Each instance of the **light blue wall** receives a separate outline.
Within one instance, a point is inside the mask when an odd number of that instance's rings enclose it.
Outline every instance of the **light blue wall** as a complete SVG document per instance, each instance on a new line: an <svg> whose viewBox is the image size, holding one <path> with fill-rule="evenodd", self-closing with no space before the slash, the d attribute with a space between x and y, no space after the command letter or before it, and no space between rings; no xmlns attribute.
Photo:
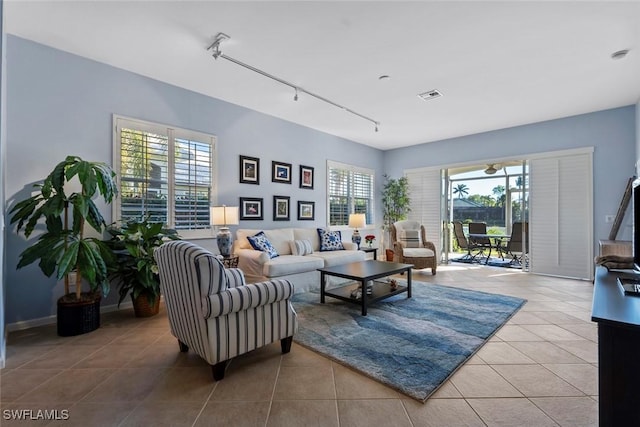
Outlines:
<svg viewBox="0 0 640 427"><path fill-rule="evenodd" d="M385 170L392 176L401 176L405 169L433 166L443 166L472 161L500 158L524 158L528 154L584 147L595 147L593 159L594 199L594 251L599 239L607 239L612 225L605 223L605 215L616 215L628 178L634 175L637 117L636 106L631 106L505 129L387 151L384 160ZM627 214L619 233L618 239L631 239L631 215Z"/></svg>
<svg viewBox="0 0 640 427"><path fill-rule="evenodd" d="M271 228L287 226L326 226L326 160L330 159L377 170L377 182L382 183L383 152L372 148L307 128L244 108L12 36L7 39L8 115L6 190L9 205L28 196L33 183L44 178L58 161L68 154L112 163L112 113L214 134L218 137L219 204L237 205L239 196L264 198L264 221L243 221L239 226L245 228ZM8 324L55 314L55 300L63 293L54 280L45 278L36 265L15 271L18 255L27 246L23 236L8 228L6 233L7 283L6 319ZM240 154L261 158L261 185L239 184L238 179ZM272 195L291 196L291 222L272 222ZM271 183L271 160L293 163L293 185ZM298 167L302 164L315 167L315 190L298 189ZM316 201L316 221L297 221L296 208L298 200ZM215 241L198 241L204 246L215 249ZM117 293L113 291L107 303L114 303ZM107 221L111 219L110 210L106 209Z"/></svg>

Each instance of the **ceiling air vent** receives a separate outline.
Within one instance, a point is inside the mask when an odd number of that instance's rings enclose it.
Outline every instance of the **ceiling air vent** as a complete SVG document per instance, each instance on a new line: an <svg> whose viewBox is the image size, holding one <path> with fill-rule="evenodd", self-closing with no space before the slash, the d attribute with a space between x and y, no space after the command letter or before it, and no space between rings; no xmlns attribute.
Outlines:
<svg viewBox="0 0 640 427"><path fill-rule="evenodd" d="M427 91L423 93L417 94L419 95L417 96L426 101L429 100L441 97L443 96L442 93L435 89L433 90Z"/></svg>

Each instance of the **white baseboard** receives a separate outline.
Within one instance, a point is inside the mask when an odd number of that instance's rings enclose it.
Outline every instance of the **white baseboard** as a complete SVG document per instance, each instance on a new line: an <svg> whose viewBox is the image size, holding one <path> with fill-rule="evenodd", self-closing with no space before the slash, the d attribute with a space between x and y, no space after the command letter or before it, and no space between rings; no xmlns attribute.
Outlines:
<svg viewBox="0 0 640 427"><path fill-rule="evenodd" d="M50 316L23 321L7 324L6 328L8 332L22 330L56 323L57 315L50 315ZM121 303L119 308L117 304L104 305L100 307L100 312L105 313L112 312L120 309L131 308L133 305L131 301L128 301Z"/></svg>

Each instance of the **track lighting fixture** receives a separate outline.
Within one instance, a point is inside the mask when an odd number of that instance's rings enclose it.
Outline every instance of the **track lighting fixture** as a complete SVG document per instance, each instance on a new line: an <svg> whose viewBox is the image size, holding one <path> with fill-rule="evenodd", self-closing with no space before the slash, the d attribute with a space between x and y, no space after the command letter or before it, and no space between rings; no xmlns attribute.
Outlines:
<svg viewBox="0 0 640 427"><path fill-rule="evenodd" d="M219 32L214 38L214 40L207 48L208 51L212 51L212 55L215 59L222 58L234 63L249 70L287 86L295 90L294 101L298 101L298 92L304 93L321 101L343 110L370 122L375 125L375 132L378 132L378 127L380 122L341 105L326 98L297 86L290 82L275 76L255 67L233 58L223 53L221 49L221 43L231 38L227 34Z"/></svg>

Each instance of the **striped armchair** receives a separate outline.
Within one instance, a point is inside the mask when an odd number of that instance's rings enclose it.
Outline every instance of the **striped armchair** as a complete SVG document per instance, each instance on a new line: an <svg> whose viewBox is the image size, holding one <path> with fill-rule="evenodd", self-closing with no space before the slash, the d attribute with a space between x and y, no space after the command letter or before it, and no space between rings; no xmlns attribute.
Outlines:
<svg viewBox="0 0 640 427"><path fill-rule="evenodd" d="M246 285L241 269L225 269L219 259L209 251L187 241L171 241L165 243L155 251L154 256L158 264L161 290L167 309L172 334L178 339L180 351L185 352L191 348L211 365L213 377L217 381L223 379L227 362L234 357L279 340L284 354L290 351L293 336L297 328L296 314L290 302L294 287L288 280L274 280Z"/></svg>

